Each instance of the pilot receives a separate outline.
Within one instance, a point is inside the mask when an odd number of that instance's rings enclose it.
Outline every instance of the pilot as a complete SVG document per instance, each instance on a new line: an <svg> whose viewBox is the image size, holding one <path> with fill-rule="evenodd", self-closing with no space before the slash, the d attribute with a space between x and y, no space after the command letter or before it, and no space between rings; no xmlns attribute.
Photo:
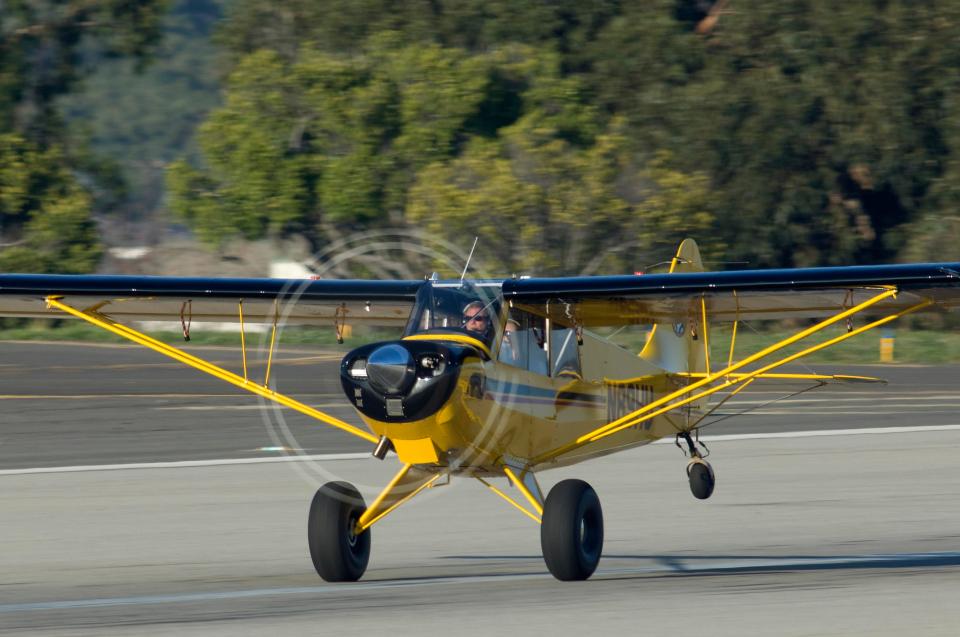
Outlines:
<svg viewBox="0 0 960 637"><path fill-rule="evenodd" d="M492 326L487 307L480 301L472 301L463 308L462 326L469 332L477 333L482 339L487 340L492 333Z"/></svg>

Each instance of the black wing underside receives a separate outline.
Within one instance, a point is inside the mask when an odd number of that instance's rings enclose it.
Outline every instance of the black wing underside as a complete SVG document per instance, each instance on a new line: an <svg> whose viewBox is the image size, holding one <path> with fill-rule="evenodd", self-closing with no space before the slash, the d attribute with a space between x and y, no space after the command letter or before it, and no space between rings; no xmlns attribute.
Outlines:
<svg viewBox="0 0 960 637"><path fill-rule="evenodd" d="M0 275L0 317L63 318L63 313L47 307L46 299L51 296L79 310L94 311L120 321L174 321L182 318L197 322L238 322L241 302L244 320L252 322L272 322L275 317L287 325L332 325L336 323L355 325L403 326L407 320L417 292L423 281L406 281L246 279L122 276L12 275Z"/></svg>
<svg viewBox="0 0 960 637"><path fill-rule="evenodd" d="M883 300L870 308L867 314L891 314L929 300L938 308L949 310L960 307L960 263L760 270L603 277L584 277L510 280L503 283L504 298L517 307L548 316L561 323L593 327L680 321L699 316L705 308L709 320L716 322L747 320L827 317L860 304L890 289L897 290L896 296Z"/></svg>
<svg viewBox="0 0 960 637"><path fill-rule="evenodd" d="M510 279L502 282L503 297L513 305L564 323L592 327L680 321L699 316L705 307L709 321L716 321L826 317L857 305L891 288L898 293L870 307L869 314L893 313L929 300L940 309L954 310L960 306L960 263L735 271L624 276ZM92 310L119 320L172 321L188 316L192 321L237 322L241 300L245 320L256 322L281 321L290 325L330 325L335 324L401 326L406 322L423 281L310 280L0 274L0 317L18 316L56 318L64 315L45 306L50 295L79 310Z"/></svg>

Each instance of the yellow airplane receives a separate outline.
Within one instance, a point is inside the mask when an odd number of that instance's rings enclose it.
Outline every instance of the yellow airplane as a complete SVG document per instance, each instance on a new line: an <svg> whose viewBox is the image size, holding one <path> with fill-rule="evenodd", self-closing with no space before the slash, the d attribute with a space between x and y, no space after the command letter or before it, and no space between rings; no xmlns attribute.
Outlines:
<svg viewBox="0 0 960 637"><path fill-rule="evenodd" d="M330 482L315 492L308 518L308 545L315 570L326 581L356 581L366 572L372 526L424 489L439 486L452 476L474 478L540 525L542 551L547 568L559 580L585 580L595 571L603 548L603 518L599 497L586 481L563 479L545 495L535 479L538 471L572 464L674 435L687 446L689 487L696 498L710 498L716 477L696 436L708 417L755 381L876 381L865 377L777 373L774 369L921 309L955 309L960 301L960 263L704 272L696 243L688 239L680 245L665 274L467 281L399 281L239 279L0 274L0 316L75 317L371 443L373 455L382 460L393 450L402 467L369 506L349 482ZM349 325L403 326L402 339L360 346L344 356L339 376L346 396L367 428L356 427L275 390L269 381L278 325L327 325L340 336ZM126 325L125 321L180 320L186 338L194 321L237 321L241 327L242 373L232 372ZM786 318L816 320L787 339L746 356L735 356L737 325L744 320ZM273 325L264 381L248 377L244 324L253 321ZM589 330L632 325L651 325L642 352L629 352ZM710 361L711 327L719 323L731 324L729 354L722 361ZM783 350L836 324L847 326L842 333L784 356ZM499 488L491 479L505 476L514 491Z"/></svg>

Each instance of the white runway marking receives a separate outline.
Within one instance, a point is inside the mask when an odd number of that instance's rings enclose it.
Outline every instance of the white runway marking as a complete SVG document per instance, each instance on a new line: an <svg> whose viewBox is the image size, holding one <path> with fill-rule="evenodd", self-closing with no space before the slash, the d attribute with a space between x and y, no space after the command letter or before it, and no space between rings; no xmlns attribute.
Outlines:
<svg viewBox="0 0 960 637"><path fill-rule="evenodd" d="M500 583L506 581L538 580L553 581L550 575L545 573L500 574L453 577L440 577L404 580L362 582L344 585L328 585L172 594L0 604L0 614L20 612L61 610L231 600L279 596L345 594L350 595L387 589L447 586L464 584ZM914 567L939 567L960 565L960 553L954 552L830 556L802 556L787 558L765 557L733 557L720 560L671 556L651 556L642 560L650 565L623 568L597 569L594 580L606 576L673 574L693 575L700 573L749 571L861 568L893 568L906 565Z"/></svg>
<svg viewBox="0 0 960 637"><path fill-rule="evenodd" d="M324 461L354 460L372 458L370 452L358 452L356 453L324 454L270 457L242 458L207 460L120 464L104 465L91 465L48 467L0 470L0 476L51 473L62 473L88 471L102 471L140 469L154 469L200 467L224 465L258 464L263 463Z"/></svg>
<svg viewBox="0 0 960 637"><path fill-rule="evenodd" d="M224 459L166 462L46 467L0 470L0 476L88 471L101 471L139 469L156 469L289 462L355 460L372 458L371 454L366 452L304 455L290 456ZM741 441L781 438L798 438L834 436L898 434L933 432L960 431L960 424L942 425L842 429L740 434L702 435L700 439L708 442ZM656 440L651 444L674 444L673 437Z"/></svg>
<svg viewBox="0 0 960 637"><path fill-rule="evenodd" d="M709 442L768 439L777 438L798 438L832 436L895 434L948 431L960 431L960 424L951 424L947 425L913 426L874 428L837 429L827 430L812 430L788 432L779 432L744 434L703 435L699 439ZM653 444L666 443L674 444L673 439L663 438Z"/></svg>
<svg viewBox="0 0 960 637"><path fill-rule="evenodd" d="M778 401L778 403L791 403L795 404L828 402L833 403L856 402L867 402L872 403L888 401L900 401L921 402L933 400L947 400L960 401L960 393L952 394L931 394L917 396L912 394L895 394L884 396L850 397L830 396L832 397L812 397L785 399ZM736 404L759 404L766 401L739 400Z"/></svg>
<svg viewBox="0 0 960 637"><path fill-rule="evenodd" d="M112 394L95 394L44 395L36 394L0 394L0 400L35 400L39 401L52 399L63 400L114 399L151 399L160 398L183 399L206 398L223 398L249 400L249 394L228 393L139 393ZM327 393L297 393L298 397L303 398L308 396L318 398L339 397L343 394ZM204 406L203 409L214 410L224 409L224 406ZM173 406L166 409L190 409L190 406ZM339 402L334 405L350 407L348 402Z"/></svg>
<svg viewBox="0 0 960 637"><path fill-rule="evenodd" d="M797 417L842 415L879 416L898 414L921 414L956 413L960 408L960 403L957 404L903 405L889 405L883 410L869 410L854 409L850 407L825 410L818 410L799 408L781 410L769 409L758 409L746 412L742 416L756 416L760 415L775 416L787 416L792 415Z"/></svg>

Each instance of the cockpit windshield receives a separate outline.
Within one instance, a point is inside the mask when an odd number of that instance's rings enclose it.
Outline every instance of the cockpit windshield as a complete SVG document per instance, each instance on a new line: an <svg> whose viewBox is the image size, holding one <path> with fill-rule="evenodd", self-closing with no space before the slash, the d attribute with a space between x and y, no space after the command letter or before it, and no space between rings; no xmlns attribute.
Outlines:
<svg viewBox="0 0 960 637"><path fill-rule="evenodd" d="M405 331L404 336L426 333L461 333L476 338L492 349L494 338L497 332L500 310L499 287L479 287L468 282L458 283L430 282L424 284L418 293L416 303Z"/></svg>

